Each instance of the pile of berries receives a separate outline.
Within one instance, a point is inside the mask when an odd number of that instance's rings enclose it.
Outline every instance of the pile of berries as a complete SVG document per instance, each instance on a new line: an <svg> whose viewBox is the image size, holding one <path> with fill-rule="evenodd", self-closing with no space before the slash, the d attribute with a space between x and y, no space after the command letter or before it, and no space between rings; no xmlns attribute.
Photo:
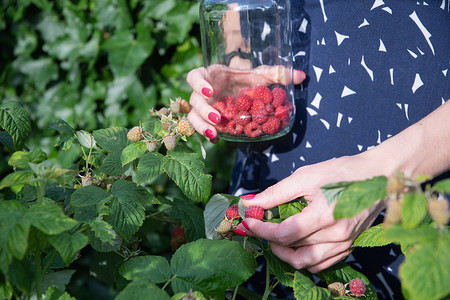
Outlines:
<svg viewBox="0 0 450 300"><path fill-rule="evenodd" d="M366 291L366 286L364 282L359 278L354 278L347 283L349 284L344 285L343 283L339 282L335 282L328 285L328 290L330 290L332 296L336 297L340 297L345 295L348 294L355 297L359 297L363 296ZM349 288L349 290L347 290L347 285Z"/></svg>
<svg viewBox="0 0 450 300"><path fill-rule="evenodd" d="M232 204L226 211L225 216L218 227L216 228L215 232L217 237L221 239L231 239L233 230L241 221L241 217L238 208L238 204ZM253 205L255 206L249 206L245 211L245 218L252 218L256 219L261 220L265 217L265 213L264 209L259 206Z"/></svg>
<svg viewBox="0 0 450 300"><path fill-rule="evenodd" d="M282 129L289 125L291 116L293 112L293 107L292 103L288 101L286 91L281 87L276 87L271 90L267 87L263 85L258 85L253 89L249 88L241 90L236 96L226 96L212 105L221 115L221 121L216 125L216 129L220 132L235 135L243 135L253 138L263 135L275 135Z"/></svg>

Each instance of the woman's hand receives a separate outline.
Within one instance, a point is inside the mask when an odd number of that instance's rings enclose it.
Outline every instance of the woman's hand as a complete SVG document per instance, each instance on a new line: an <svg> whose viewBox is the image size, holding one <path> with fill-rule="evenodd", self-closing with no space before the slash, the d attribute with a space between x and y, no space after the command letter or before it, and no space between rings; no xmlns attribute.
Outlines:
<svg viewBox="0 0 450 300"><path fill-rule="evenodd" d="M213 97L220 100L223 95L236 95L242 88L260 84L268 86L274 84L288 84L293 80L293 84L299 84L304 80L306 76L304 72L298 70L294 70L292 80L289 71L281 66L261 66L254 69L242 69L232 68L221 65L213 65L207 68L198 68L189 72L187 76L187 82L192 87L193 91L190 97L190 102L192 109L188 116L188 118L198 132L204 135L212 142L217 142L217 132L214 126L220 122L220 113L208 103L209 99Z"/></svg>
<svg viewBox="0 0 450 300"><path fill-rule="evenodd" d="M245 231L249 236L255 236L270 241L270 245L274 254L297 269L307 269L311 272L316 273L333 265L348 256L352 252L351 246L356 238L366 229L370 226L384 207L383 201L364 211L354 218L334 220L333 215L334 204L328 205L327 200L321 192L320 187L333 182L361 180L373 177L380 172L375 164L371 166L368 155L360 155L351 157L343 157L300 168L290 176L267 189L250 200L243 200L244 206L257 205L267 209L280 205L302 196L310 203L302 212L291 217L280 223L263 222L255 219L246 218L238 228ZM252 198L247 196L242 199Z"/></svg>

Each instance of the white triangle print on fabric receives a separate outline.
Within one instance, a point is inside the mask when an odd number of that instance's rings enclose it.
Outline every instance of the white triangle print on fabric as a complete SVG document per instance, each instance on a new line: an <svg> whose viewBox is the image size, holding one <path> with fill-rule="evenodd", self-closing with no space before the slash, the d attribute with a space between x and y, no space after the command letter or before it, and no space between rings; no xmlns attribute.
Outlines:
<svg viewBox="0 0 450 300"><path fill-rule="evenodd" d="M364 56L362 56L361 64L365 70L366 70L370 77L373 82L374 80L373 71L369 68L367 66L364 60Z"/></svg>
<svg viewBox="0 0 450 300"><path fill-rule="evenodd" d="M348 117L347 119L349 124L352 122L353 118L352 117Z"/></svg>
<svg viewBox="0 0 450 300"><path fill-rule="evenodd" d="M421 79L420 75L417 73L415 77L414 83L412 87L412 90L413 94L415 93L418 88L419 88L424 84L422 80Z"/></svg>
<svg viewBox="0 0 450 300"><path fill-rule="evenodd" d="M331 66L333 65L330 65L329 68L329 74L336 73L335 69Z"/></svg>
<svg viewBox="0 0 450 300"><path fill-rule="evenodd" d="M301 155L299 159L302 161L305 161L305 158L302 156Z"/></svg>
<svg viewBox="0 0 450 300"><path fill-rule="evenodd" d="M275 162L279 160L279 159L274 153L271 158L271 162Z"/></svg>
<svg viewBox="0 0 450 300"><path fill-rule="evenodd" d="M341 98L351 95L355 94L357 93L346 86L344 86L341 96Z"/></svg>
<svg viewBox="0 0 450 300"><path fill-rule="evenodd" d="M318 109L319 109L320 103L321 99L322 101L322 95L321 97L320 93L316 93L316 94L312 102L311 101L311 105L317 108Z"/></svg>
<svg viewBox="0 0 450 300"><path fill-rule="evenodd" d="M391 68L389 70L391 82L391 85L394 85L394 79L393 74L394 76L393 72L394 74L394 70L395 69Z"/></svg>
<svg viewBox="0 0 450 300"><path fill-rule="evenodd" d="M261 39L264 41L267 35L270 34L271 30L271 29L267 22L264 22L264 25L263 30L261 34Z"/></svg>
<svg viewBox="0 0 450 300"><path fill-rule="evenodd" d="M310 116L314 116L318 114L315 110L309 107L306 107L306 109Z"/></svg>
<svg viewBox="0 0 450 300"><path fill-rule="evenodd" d="M308 21L305 17L302 21L302 22L298 30L299 31L303 33L306 33L308 22Z"/></svg>
<svg viewBox="0 0 450 300"><path fill-rule="evenodd" d="M349 36L341 34L335 31L335 33L337 41L337 45L339 46L345 39L349 38Z"/></svg>
<svg viewBox="0 0 450 300"><path fill-rule="evenodd" d="M407 50L413 58L417 58L418 55L412 51L408 49Z"/></svg>
<svg viewBox="0 0 450 300"><path fill-rule="evenodd" d="M357 27L359 28L370 25L366 19L364 18L363 22Z"/></svg>
<svg viewBox="0 0 450 300"><path fill-rule="evenodd" d="M446 77L447 75L448 69L444 70L442 70L443 75Z"/></svg>
<svg viewBox="0 0 450 300"><path fill-rule="evenodd" d="M340 126L342 119L343 115L342 113L338 113L338 115L336 125L337 127L341 127Z"/></svg>
<svg viewBox="0 0 450 300"><path fill-rule="evenodd" d="M272 145L270 146L265 150L264 149L263 154L267 157L269 157L272 149L273 147Z"/></svg>
<svg viewBox="0 0 450 300"><path fill-rule="evenodd" d="M383 52L387 52L386 48L382 40L380 38L379 41L380 43L378 51Z"/></svg>
<svg viewBox="0 0 450 300"><path fill-rule="evenodd" d="M369 10L372 10L376 8L385 4L383 0L375 0L374 4L373 4L371 9Z"/></svg>
<svg viewBox="0 0 450 300"><path fill-rule="evenodd" d="M323 123L327 130L329 130L330 126L329 122L323 119L321 119L319 120Z"/></svg>
<svg viewBox="0 0 450 300"><path fill-rule="evenodd" d="M306 148L312 148L312 145L308 142L310 141L307 141L305 147Z"/></svg>
<svg viewBox="0 0 450 300"><path fill-rule="evenodd" d="M321 45L326 45L325 39L323 38L322 37Z"/></svg>
<svg viewBox="0 0 450 300"><path fill-rule="evenodd" d="M381 9L389 13L390 14L392 14L392 9L388 7L385 7Z"/></svg>
<svg viewBox="0 0 450 300"><path fill-rule="evenodd" d="M317 81L318 83L320 80L320 79L323 69L320 68L313 65L313 68L315 72Z"/></svg>

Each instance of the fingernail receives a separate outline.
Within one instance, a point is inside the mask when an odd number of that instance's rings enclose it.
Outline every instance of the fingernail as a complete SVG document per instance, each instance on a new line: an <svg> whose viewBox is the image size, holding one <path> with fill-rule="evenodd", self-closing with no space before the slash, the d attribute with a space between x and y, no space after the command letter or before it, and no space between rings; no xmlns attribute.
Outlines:
<svg viewBox="0 0 450 300"><path fill-rule="evenodd" d="M248 230L250 230L247 223L246 224L245 220L244 220L241 222L244 227Z"/></svg>
<svg viewBox="0 0 450 300"><path fill-rule="evenodd" d="M245 194L247 195L242 195L240 198L244 200L251 200L255 198L256 194Z"/></svg>
<svg viewBox="0 0 450 300"><path fill-rule="evenodd" d="M206 129L205 131L205 135L210 139L213 139L214 138L214 134L212 130L210 129Z"/></svg>
<svg viewBox="0 0 450 300"><path fill-rule="evenodd" d="M210 112L208 115L208 119L212 122L216 124L217 124L219 120L219 116L215 113L214 112Z"/></svg>
<svg viewBox="0 0 450 300"><path fill-rule="evenodd" d="M300 70L296 70L294 71L298 73L304 78L306 78L306 75L304 71Z"/></svg>
<svg viewBox="0 0 450 300"><path fill-rule="evenodd" d="M209 88L205 87L204 86L201 91L203 95L209 98L212 96L212 92Z"/></svg>
<svg viewBox="0 0 450 300"><path fill-rule="evenodd" d="M244 231L238 228L236 228L234 229L234 233L235 233L241 236L247 236L247 233Z"/></svg>

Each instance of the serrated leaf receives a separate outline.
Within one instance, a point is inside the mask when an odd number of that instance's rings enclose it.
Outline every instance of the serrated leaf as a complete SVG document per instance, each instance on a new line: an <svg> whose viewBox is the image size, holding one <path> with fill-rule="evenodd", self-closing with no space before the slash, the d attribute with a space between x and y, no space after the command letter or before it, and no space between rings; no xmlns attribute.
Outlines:
<svg viewBox="0 0 450 300"><path fill-rule="evenodd" d="M406 229L400 225L396 225L388 228L380 238L381 242L385 241L387 242L400 244L405 245L411 245L417 243L423 243L428 242L431 240L437 239L439 232L437 229L430 225L422 225L418 227L411 229Z"/></svg>
<svg viewBox="0 0 450 300"><path fill-rule="evenodd" d="M352 183L346 187L340 196L334 210L334 219L350 218L355 216L364 210L372 206L375 202L383 199L387 196L386 189L387 178L383 176L375 177L374 178L362 181L357 181Z"/></svg>
<svg viewBox="0 0 450 300"><path fill-rule="evenodd" d="M116 32L109 40L104 43L104 48L108 53L108 61L112 71L116 77L120 77L134 74L138 67L144 62L151 52L151 49L146 48L147 45L139 41L134 39L130 31L126 30Z"/></svg>
<svg viewBox="0 0 450 300"><path fill-rule="evenodd" d="M172 275L170 266L168 261L164 257L160 256L146 255L148 256L135 257L122 264L119 270L119 274L128 280L139 280L143 278L155 284L161 283L165 282L170 279Z"/></svg>
<svg viewBox="0 0 450 300"><path fill-rule="evenodd" d="M274 275L282 284L286 286L293 287L294 283L294 274L296 270L292 266L285 262L281 260L276 256L273 253L269 248L264 251L264 256L266 259L269 269L270 273Z"/></svg>
<svg viewBox="0 0 450 300"><path fill-rule="evenodd" d="M213 239L215 229L218 228L221 222L224 218L226 213L227 208L233 203L237 203L240 198L232 195L224 194L214 194L211 198L206 205L203 213L205 225L205 234L208 239Z"/></svg>
<svg viewBox="0 0 450 300"><path fill-rule="evenodd" d="M411 300L428 299L433 300L441 299L450 294L450 271L450 236L449 232L444 232L441 237L419 245L410 250L406 260L399 268L399 272L402 282L402 289L405 289Z"/></svg>
<svg viewBox="0 0 450 300"><path fill-rule="evenodd" d="M138 188L135 183L121 179L115 182L112 186L111 190L113 198L109 204L109 207L113 210L110 215L105 216L105 220L113 226L114 230L124 237L128 241L133 234L137 232L145 219L145 209L140 200L142 196L141 192Z"/></svg>
<svg viewBox="0 0 450 300"><path fill-rule="evenodd" d="M171 297L164 290L146 280L143 279L138 281L134 281L127 285L115 298L117 300L139 300L148 298L150 294L152 299L165 300L171 300Z"/></svg>
<svg viewBox="0 0 450 300"><path fill-rule="evenodd" d="M104 190L95 186L89 185L76 190L71 196L70 205L77 207L94 206L99 204L103 200L109 197L111 195Z"/></svg>
<svg viewBox="0 0 450 300"><path fill-rule="evenodd" d="M184 201L177 198L175 198L173 203L180 211L182 215L182 225L185 229L185 233L188 241L194 241L201 238L205 238L205 227L203 217L203 211L200 207L195 206L193 202L189 200Z"/></svg>
<svg viewBox="0 0 450 300"><path fill-rule="evenodd" d="M104 243L108 243L112 245L114 245L114 241L116 238L116 234L109 223L106 222L101 220L95 220L88 224L89 225L91 229L99 240Z"/></svg>
<svg viewBox="0 0 450 300"><path fill-rule="evenodd" d="M0 201L0 243L3 247L0 247L0 266L6 266L11 262L10 258L14 257L20 260L24 258L28 244L28 236L30 228L30 223L26 215L26 209L22 204L16 201Z"/></svg>
<svg viewBox="0 0 450 300"><path fill-rule="evenodd" d="M297 199L295 200L278 206L279 210L280 218L283 220L288 218L296 214L301 212L307 205L306 201L301 199Z"/></svg>
<svg viewBox="0 0 450 300"><path fill-rule="evenodd" d="M130 143L127 138L127 129L122 127L112 127L110 128L97 130L93 132L94 137L99 146L103 149L110 153L121 153L124 148Z"/></svg>
<svg viewBox="0 0 450 300"><path fill-rule="evenodd" d="M167 158L165 156L157 152L152 152L143 155L140 160L138 165L137 172L137 183L140 184L151 180L155 178L164 172L163 168L164 162Z"/></svg>
<svg viewBox="0 0 450 300"><path fill-rule="evenodd" d="M0 107L0 127L4 129L11 137L13 141L15 149L20 149L25 143L31 131L31 123L30 118L27 112L18 102L12 101L8 101L1 104Z"/></svg>
<svg viewBox="0 0 450 300"><path fill-rule="evenodd" d="M403 202L401 208L402 226L407 229L410 229L418 226L425 217L427 213L427 200L425 195L421 193L406 193L403 199Z"/></svg>
<svg viewBox="0 0 450 300"><path fill-rule="evenodd" d="M450 194L450 179L447 179L439 181L433 185L432 190L435 191L446 194Z"/></svg>
<svg viewBox="0 0 450 300"><path fill-rule="evenodd" d="M8 161L8 164L17 168L21 168L24 169L29 168L28 162L29 163L38 164L46 160L47 158L47 154L43 151L40 149L34 149L36 150L28 151L17 151L13 153Z"/></svg>
<svg viewBox="0 0 450 300"><path fill-rule="evenodd" d="M88 242L88 237L80 232L71 233L67 232L64 232L56 235L49 236L49 241L52 246L57 250L63 259L66 264L69 264L75 258L76 252L80 250L86 246Z"/></svg>
<svg viewBox="0 0 450 300"><path fill-rule="evenodd" d="M42 290L45 291L51 286L52 286L60 290L65 290L70 281L72 276L75 272L75 270L70 270L66 269L66 270L59 271L51 273L44 274L42 280Z"/></svg>
<svg viewBox="0 0 450 300"><path fill-rule="evenodd" d="M129 145L122 150L121 156L121 160L122 166L123 166L129 163L142 156L147 150L147 148L145 142L141 141L139 142L135 142Z"/></svg>
<svg viewBox="0 0 450 300"><path fill-rule="evenodd" d="M171 266L174 277L172 281L172 287L175 293L186 291L191 289L201 291L206 297L210 296L219 299L223 299L225 294L225 290L245 282L248 278L254 274L257 264L255 259L252 254L246 252L238 242L223 240L215 240L201 239L182 246L176 251L171 260Z"/></svg>
<svg viewBox="0 0 450 300"><path fill-rule="evenodd" d="M14 68L18 70L22 73L28 76L35 85L36 85L37 89L42 91L47 85L50 81L56 79L58 75L58 67L54 60L51 58L43 56L40 56L40 58L34 60L32 59L26 59L20 58L13 63Z"/></svg>
<svg viewBox="0 0 450 300"><path fill-rule="evenodd" d="M379 224L374 226L373 226L362 232L354 242L352 246L353 247L373 247L384 246L389 244L390 243L379 238L383 236L384 232L383 228L383 224Z"/></svg>
<svg viewBox="0 0 450 300"><path fill-rule="evenodd" d="M75 135L75 131L66 121L62 120L59 120L49 125L49 129L52 129L58 131L57 141L56 146L58 146L62 145L62 149L65 150L69 149L73 143L76 137Z"/></svg>
<svg viewBox="0 0 450 300"><path fill-rule="evenodd" d="M114 176L120 176L124 174L128 168L128 165L122 166L121 157L121 153L113 152L114 153L109 153L103 161L101 167L101 171L109 175Z"/></svg>
<svg viewBox="0 0 450 300"><path fill-rule="evenodd" d="M78 222L66 216L60 207L56 205L52 204L44 204L40 205L35 205L31 206L27 213L27 218L32 225L41 231L48 235L54 235L59 234L65 231L69 230L79 223Z"/></svg>
<svg viewBox="0 0 450 300"><path fill-rule="evenodd" d="M82 130L80 130L76 132L76 136L80 145L89 149L94 149L92 148L96 147L96 143L94 137L89 132Z"/></svg>
<svg viewBox="0 0 450 300"><path fill-rule="evenodd" d="M24 184L29 182L33 177L33 172L29 171L16 171L14 172L9 174L4 177L0 182L0 190L6 187L10 187L12 186Z"/></svg>
<svg viewBox="0 0 450 300"><path fill-rule="evenodd" d="M329 290L317 286L308 278L300 272L296 271L295 274L293 287L294 289L294 295L297 299L320 300L333 299Z"/></svg>
<svg viewBox="0 0 450 300"><path fill-rule="evenodd" d="M51 286L46 290L45 294L44 299L49 300L76 300L76 299L72 297L66 292L58 289L52 286Z"/></svg>
<svg viewBox="0 0 450 300"><path fill-rule="evenodd" d="M154 117L149 120L150 121L144 122L142 124L143 129L151 134L151 135L156 136L157 136L162 129L162 124L158 117Z"/></svg>
<svg viewBox="0 0 450 300"><path fill-rule="evenodd" d="M341 196L345 188L346 188L352 183L350 182L337 182L339 183L334 183L326 185L321 188L321 191L325 198L326 198L329 205L338 200Z"/></svg>
<svg viewBox="0 0 450 300"><path fill-rule="evenodd" d="M212 176L206 173L203 161L200 158L198 154L192 153L185 153L171 152L170 155L167 155L163 167L168 176L172 179L188 198L194 201L205 202L208 200L212 185Z"/></svg>

